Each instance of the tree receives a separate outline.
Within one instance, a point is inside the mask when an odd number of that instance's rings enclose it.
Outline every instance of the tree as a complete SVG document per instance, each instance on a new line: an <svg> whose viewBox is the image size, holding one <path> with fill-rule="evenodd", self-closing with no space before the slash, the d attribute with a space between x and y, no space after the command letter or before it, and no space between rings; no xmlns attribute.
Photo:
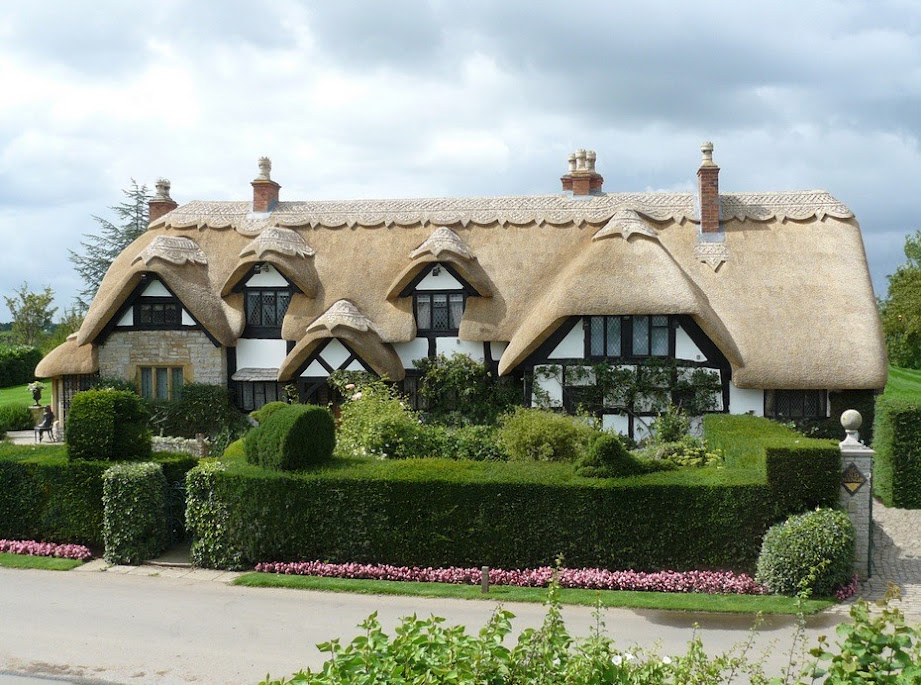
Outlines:
<svg viewBox="0 0 921 685"><path fill-rule="evenodd" d="M132 242L146 231L149 222L148 203L151 195L146 185L139 185L132 178L130 188L121 190L127 199L119 204L108 208L116 214L118 224L98 216L91 217L99 224L99 231L94 234L84 234L85 240L81 242L82 253L70 251L70 259L86 287L77 294L76 301L80 309L86 310L94 297L104 276L114 259Z"/></svg>
<svg viewBox="0 0 921 685"><path fill-rule="evenodd" d="M24 282L20 288L14 291L15 295L11 297L4 296L5 302L13 317L12 328L13 343L36 346L51 323L57 308L50 306L54 299L54 294L50 287L46 286L43 292L38 293L29 291L28 283Z"/></svg>
<svg viewBox="0 0 921 685"><path fill-rule="evenodd" d="M890 363L898 366L921 369L921 231L917 231L907 236L904 248L907 261L898 267L895 272L888 277L889 285L886 299L881 302L881 314Z"/></svg>
<svg viewBox="0 0 921 685"><path fill-rule="evenodd" d="M57 323L53 325L53 330L42 342L41 348L42 352L46 354L59 345L66 341L67 337L73 333L77 332L82 324L84 317L84 313L80 310L76 308L64 309L63 313Z"/></svg>

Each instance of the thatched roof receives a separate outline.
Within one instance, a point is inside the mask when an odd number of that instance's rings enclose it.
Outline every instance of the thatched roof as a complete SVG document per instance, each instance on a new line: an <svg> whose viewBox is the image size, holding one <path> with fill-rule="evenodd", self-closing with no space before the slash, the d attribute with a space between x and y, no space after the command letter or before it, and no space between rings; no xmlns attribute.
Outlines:
<svg viewBox="0 0 921 685"><path fill-rule="evenodd" d="M304 292L293 296L281 335L297 344L278 372L289 375L331 331L313 329L319 318L340 300L350 301L373 326L373 330L336 329L336 336L351 336L366 362L394 377L397 371L390 343L412 340L416 334L410 297L399 297L402 290L428 263L448 262L482 297L469 297L459 336L468 341L510 341L500 363L504 373L521 363L567 316L586 314L681 313L691 315L733 364L734 382L741 387L814 388L881 388L886 382L885 350L859 229L849 209L825 191L721 194L724 241L701 241L694 195L687 193L601 194L578 198L560 196L308 202L279 202L273 212L253 214L250 202L190 202L162 216L111 265L79 335L79 344L93 343L144 271L162 278L203 326L224 345L233 345L243 329L243 301L232 289L255 262L271 262ZM186 239L193 245L158 242L161 237Z"/></svg>
<svg viewBox="0 0 921 685"><path fill-rule="evenodd" d="M35 377L40 378L51 378L63 375L78 375L91 374L98 371L98 356L97 347L90 345L78 346L76 333L67 337L66 341L52 350L40 361L35 370Z"/></svg>

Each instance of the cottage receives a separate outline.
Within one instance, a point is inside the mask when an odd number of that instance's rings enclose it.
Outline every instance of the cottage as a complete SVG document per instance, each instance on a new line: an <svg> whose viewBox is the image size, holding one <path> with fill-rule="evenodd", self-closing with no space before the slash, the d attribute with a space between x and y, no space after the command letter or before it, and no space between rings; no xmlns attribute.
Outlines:
<svg viewBox="0 0 921 685"><path fill-rule="evenodd" d="M414 359L461 352L482 361L496 373L521 379L525 403L539 394L553 406L570 406L592 363L602 360L638 369L654 360L671 360L683 370L706 369L718 382L714 411L794 417L828 416L831 394L875 391L887 382L885 349L859 227L850 209L824 191L721 193L712 144L706 143L698 172L699 192L607 193L592 150L570 155L560 193L540 196L333 201L281 201L268 158L261 159L251 201L175 203L167 180L159 180L150 207L150 228L113 262L79 332L45 357L35 375L52 378L57 414L65 417L71 396L98 374L135 380L145 398L170 398L187 382L228 384L240 408L248 411L282 397L285 384L296 386L303 401L326 403L333 398L326 380L335 369L367 370L401 383L411 395L415 388ZM636 418L656 408L613 405L600 408L605 425L632 434L639 430Z"/></svg>

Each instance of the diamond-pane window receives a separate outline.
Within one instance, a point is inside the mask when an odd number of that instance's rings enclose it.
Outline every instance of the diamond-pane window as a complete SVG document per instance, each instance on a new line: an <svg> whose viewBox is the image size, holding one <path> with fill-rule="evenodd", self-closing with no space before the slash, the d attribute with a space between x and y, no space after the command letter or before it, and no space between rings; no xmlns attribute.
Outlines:
<svg viewBox="0 0 921 685"><path fill-rule="evenodd" d="M649 317L645 316L635 316L633 319L633 349L632 351L634 356L647 356L649 353Z"/></svg>
<svg viewBox="0 0 921 685"><path fill-rule="evenodd" d="M247 326L256 329L253 333L267 335L280 335L280 331L291 297L290 289L274 289L260 288L258 289L247 289L245 300Z"/></svg>
<svg viewBox="0 0 921 685"><path fill-rule="evenodd" d="M605 317L591 317L589 326L590 332L590 355L600 357L605 355Z"/></svg>
<svg viewBox="0 0 921 685"><path fill-rule="evenodd" d="M459 292L417 292L414 294L416 315L417 330L425 332L440 332L449 333L458 331L462 319L465 306L464 294Z"/></svg>
<svg viewBox="0 0 921 685"><path fill-rule="evenodd" d="M619 317L606 317L606 356L611 357L617 357L621 355L621 321Z"/></svg>

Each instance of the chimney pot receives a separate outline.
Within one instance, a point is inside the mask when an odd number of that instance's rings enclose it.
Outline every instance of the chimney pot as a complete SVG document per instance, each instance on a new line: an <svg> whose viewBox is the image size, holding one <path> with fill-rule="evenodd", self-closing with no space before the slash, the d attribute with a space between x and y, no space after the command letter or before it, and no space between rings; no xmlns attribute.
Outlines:
<svg viewBox="0 0 921 685"><path fill-rule="evenodd" d="M586 196L602 193L603 177L595 171L595 165L597 157L595 151L581 148L568 156L568 173L561 177L562 191L571 192L573 196Z"/></svg>
<svg viewBox="0 0 921 685"><path fill-rule="evenodd" d="M715 163L712 158L714 146L709 140L701 145L702 160L698 172L699 205L700 209L700 227L702 233L718 233L720 229L719 171L719 167Z"/></svg>
<svg viewBox="0 0 921 685"><path fill-rule="evenodd" d="M280 185L271 179L271 160L267 157L261 157L258 161L259 175L252 181L253 191L253 212L262 213L272 211L278 203L279 195Z"/></svg>
<svg viewBox="0 0 921 685"><path fill-rule="evenodd" d="M177 207L178 205L170 196L170 180L163 178L159 178L155 183L155 194L148 202L148 214L149 224L153 223Z"/></svg>

